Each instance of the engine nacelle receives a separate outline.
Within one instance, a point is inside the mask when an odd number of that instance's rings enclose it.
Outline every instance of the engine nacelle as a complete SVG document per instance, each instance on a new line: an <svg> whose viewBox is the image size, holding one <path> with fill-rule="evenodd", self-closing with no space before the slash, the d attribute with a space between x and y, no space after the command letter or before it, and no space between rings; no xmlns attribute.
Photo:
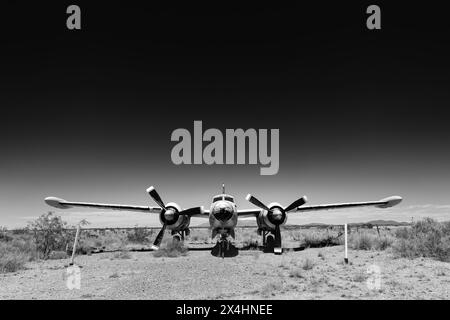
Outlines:
<svg viewBox="0 0 450 320"><path fill-rule="evenodd" d="M166 211L162 211L159 216L161 224L166 224L167 229L172 230L182 230L188 228L190 223L190 217L185 215L180 215L179 212L183 210L181 208L177 203L171 202L166 204Z"/></svg>
<svg viewBox="0 0 450 320"><path fill-rule="evenodd" d="M287 216L281 204L275 202L268 204L268 208L273 212L269 212L263 209L260 214L257 218L257 222L259 229L264 230L275 230L276 224L280 225L284 225L287 221Z"/></svg>

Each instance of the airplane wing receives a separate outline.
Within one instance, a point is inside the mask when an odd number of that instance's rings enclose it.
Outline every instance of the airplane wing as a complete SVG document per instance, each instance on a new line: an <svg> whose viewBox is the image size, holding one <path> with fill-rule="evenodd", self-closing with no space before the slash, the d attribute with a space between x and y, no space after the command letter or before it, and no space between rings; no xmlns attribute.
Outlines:
<svg viewBox="0 0 450 320"><path fill-rule="evenodd" d="M392 196L377 201L357 202L342 203L328 204L308 206L300 206L292 213L297 212L314 211L323 210L338 209L358 207L365 207L372 206L380 208L386 208L394 206L401 202L402 198L398 196Z"/></svg>
<svg viewBox="0 0 450 320"><path fill-rule="evenodd" d="M243 210L238 210L238 216L239 218L250 217L256 217L260 214L262 210L260 209L245 209ZM204 213L205 217L209 217L209 210L204 210Z"/></svg>
<svg viewBox="0 0 450 320"><path fill-rule="evenodd" d="M75 207L89 208L104 209L116 210L133 211L158 213L162 212L160 207L142 206L131 205L113 204L94 203L82 202L73 202L58 198L54 197L45 197L45 202L50 206L61 209L65 209Z"/></svg>
<svg viewBox="0 0 450 320"><path fill-rule="evenodd" d="M250 217L256 217L263 211L260 209L246 209L242 210L238 210L238 216L239 218Z"/></svg>
<svg viewBox="0 0 450 320"><path fill-rule="evenodd" d="M130 205L116 204L91 203L85 202L74 202L54 197L45 197L45 202L50 206L61 209L66 209L76 207L114 210L131 211L157 213L159 214L162 211L160 207ZM199 217L208 218L208 214L204 212L201 214L191 214L190 217Z"/></svg>

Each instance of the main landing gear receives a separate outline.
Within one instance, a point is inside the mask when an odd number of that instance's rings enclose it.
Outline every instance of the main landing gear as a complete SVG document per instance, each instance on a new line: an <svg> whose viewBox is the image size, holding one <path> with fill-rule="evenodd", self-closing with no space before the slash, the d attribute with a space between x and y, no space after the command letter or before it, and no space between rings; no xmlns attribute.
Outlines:
<svg viewBox="0 0 450 320"><path fill-rule="evenodd" d="M173 239L173 244L177 244L180 242L184 242L186 236L189 236L190 232L190 230L188 227L187 229L181 230L172 230L171 235L172 233Z"/></svg>
<svg viewBox="0 0 450 320"><path fill-rule="evenodd" d="M275 243L275 235L272 231L260 230L259 234L262 235L263 245L263 252L266 253L274 253Z"/></svg>

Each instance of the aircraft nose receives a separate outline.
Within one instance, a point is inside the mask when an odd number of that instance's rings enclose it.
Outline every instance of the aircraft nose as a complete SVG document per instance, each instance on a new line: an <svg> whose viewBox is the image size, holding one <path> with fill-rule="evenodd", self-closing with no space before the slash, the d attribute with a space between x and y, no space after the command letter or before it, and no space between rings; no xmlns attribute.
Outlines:
<svg viewBox="0 0 450 320"><path fill-rule="evenodd" d="M226 221L230 219L233 215L233 209L230 204L220 203L214 207L213 212L215 218L221 221Z"/></svg>

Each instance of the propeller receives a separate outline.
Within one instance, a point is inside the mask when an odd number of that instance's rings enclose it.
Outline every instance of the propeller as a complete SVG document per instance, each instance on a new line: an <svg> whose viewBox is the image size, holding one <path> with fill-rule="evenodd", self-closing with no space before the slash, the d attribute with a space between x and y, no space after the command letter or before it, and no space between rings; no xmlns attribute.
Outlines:
<svg viewBox="0 0 450 320"><path fill-rule="evenodd" d="M283 208L279 206L273 206L270 208L263 203L255 197L248 193L246 200L247 200L256 206L268 212L268 218L271 223L275 226L275 230L274 235L275 235L274 252L276 254L282 254L282 241L281 236L280 225L284 222L286 217L286 213L293 211L307 202L306 195L296 200L289 205L287 207Z"/></svg>
<svg viewBox="0 0 450 320"><path fill-rule="evenodd" d="M154 250L158 250L162 241L167 225L173 224L177 222L180 215L191 217L191 216L199 214L203 214L203 207L195 207L179 211L178 209L172 206L166 206L154 187L152 186L147 189L148 193L153 200L161 207L162 211L162 215L163 225L161 229L156 237L152 247Z"/></svg>

